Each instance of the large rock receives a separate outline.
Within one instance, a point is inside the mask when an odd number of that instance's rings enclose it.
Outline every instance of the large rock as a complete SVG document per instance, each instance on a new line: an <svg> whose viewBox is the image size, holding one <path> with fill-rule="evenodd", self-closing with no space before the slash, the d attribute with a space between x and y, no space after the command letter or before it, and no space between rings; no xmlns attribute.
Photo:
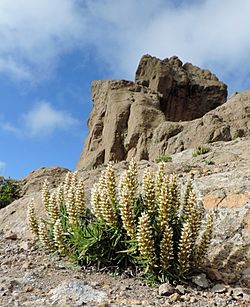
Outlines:
<svg viewBox="0 0 250 307"><path fill-rule="evenodd" d="M45 179L49 179L50 186L51 188L56 187L61 183L66 174L69 170L65 168L64 168L56 166L54 167L42 167L38 169L33 171L25 177L22 181L22 192L21 190L22 195L25 195L41 191L42 186Z"/></svg>
<svg viewBox="0 0 250 307"><path fill-rule="evenodd" d="M202 143L212 143L218 141L227 141L248 135L250 130L250 90L239 94L234 94L225 104L226 86L218 80L213 74L188 64L183 65L177 58L162 61L145 55L140 62L136 76L136 83L128 81L96 81L92 82L93 108L88 123L89 133L84 146L83 151L77 166L77 170L94 168L111 160L115 161L130 160L132 156L139 160L155 160L159 155L167 153L171 154L182 151L188 148L192 148ZM163 90L164 86L171 94L167 95ZM188 121L175 121L181 119L193 119ZM189 93L186 97L183 92L187 92L190 85ZM167 82L167 78L171 78L172 82ZM190 80L185 82L181 79Z"/></svg>
<svg viewBox="0 0 250 307"><path fill-rule="evenodd" d="M148 85L151 90L161 94L161 109L164 113L167 121L182 121L191 120L202 116L209 111L217 107L226 101L227 93L227 89L226 85L219 81L217 77L209 71L201 69L189 63L183 64L177 57L161 60L155 57L148 55L142 56L142 58L137 69L135 78L136 82Z"/></svg>

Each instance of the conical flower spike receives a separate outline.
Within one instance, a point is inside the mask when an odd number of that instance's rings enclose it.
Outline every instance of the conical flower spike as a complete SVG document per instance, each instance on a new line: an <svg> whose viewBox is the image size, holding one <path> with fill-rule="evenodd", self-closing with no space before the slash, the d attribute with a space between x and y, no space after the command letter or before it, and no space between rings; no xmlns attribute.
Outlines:
<svg viewBox="0 0 250 307"><path fill-rule="evenodd" d="M37 219L35 214L34 205L34 200L33 197L28 205L28 211L27 216L28 220L28 224L31 231L34 235L38 235L38 224Z"/></svg>
<svg viewBox="0 0 250 307"><path fill-rule="evenodd" d="M86 206L85 193L83 181L84 180L80 179L77 184L76 188L75 199L75 204L77 213L79 218L84 218L86 213Z"/></svg>
<svg viewBox="0 0 250 307"><path fill-rule="evenodd" d="M179 243L179 248L178 257L180 270L183 274L184 273L190 268L190 259L192 251L191 246L192 248L192 236L191 229L189 223L185 223L182 230L181 237Z"/></svg>
<svg viewBox="0 0 250 307"><path fill-rule="evenodd" d="M158 169L156 174L155 185L155 197L157 202L159 202L159 198L161 193L162 186L164 179L164 168L165 164L162 162L161 161L158 165Z"/></svg>
<svg viewBox="0 0 250 307"><path fill-rule="evenodd" d="M93 211L93 212L97 218L102 218L102 212L101 205L100 192L98 188L98 184L96 182L93 187L91 191L91 207Z"/></svg>
<svg viewBox="0 0 250 307"><path fill-rule="evenodd" d="M139 219L137 235L138 247L141 254L148 262L148 263L152 264L154 261L155 254L154 253L154 242L152 232L152 228L150 224L150 219L148 214L144 212L143 212L140 218Z"/></svg>
<svg viewBox="0 0 250 307"><path fill-rule="evenodd" d="M163 268L166 270L168 269L171 263L171 261L173 258L173 231L171 227L167 226L166 226L164 231L162 240L160 244L160 262Z"/></svg>
<svg viewBox="0 0 250 307"><path fill-rule="evenodd" d="M42 191L42 202L45 208L47 213L49 212L49 203L50 195L49 188L49 184L47 179L46 178L43 184Z"/></svg>
<svg viewBox="0 0 250 307"><path fill-rule="evenodd" d="M107 167L105 175L106 182L106 186L108 193L109 198L112 204L115 204L116 202L116 185L115 176L114 172L113 165L110 161L107 166Z"/></svg>
<svg viewBox="0 0 250 307"><path fill-rule="evenodd" d="M144 173L143 180L143 187L142 185L144 200L147 210L150 213L148 214L153 214L155 211L155 189L154 178L153 174L152 169L148 167L145 171Z"/></svg>
<svg viewBox="0 0 250 307"><path fill-rule="evenodd" d="M128 172L127 172L122 176L120 186L121 187L120 192L120 197L119 201L120 207L121 217L123 224L124 229L125 229L130 237L134 239L135 238L135 234L134 213L134 192L131 188L131 179Z"/></svg>
<svg viewBox="0 0 250 307"><path fill-rule="evenodd" d="M73 188L74 187L71 187L68 192L67 197L66 203L66 207L68 215L68 220L70 225L76 225L78 221L76 208L75 203Z"/></svg>
<svg viewBox="0 0 250 307"><path fill-rule="evenodd" d="M196 254L198 263L202 263L204 260L212 237L213 221L213 216L211 213L208 217L204 232L203 233L201 237L201 239L197 247Z"/></svg>
<svg viewBox="0 0 250 307"><path fill-rule="evenodd" d="M42 244L46 249L50 251L54 251L54 245L50 237L49 236L46 226L46 225L42 220L39 224L38 229L38 233L39 239Z"/></svg>
<svg viewBox="0 0 250 307"><path fill-rule="evenodd" d="M170 219L171 211L171 198L169 188L169 181L167 176L165 176L163 181L159 197L158 203L159 209L158 207L159 213L159 217L160 229L164 232L165 227L168 225Z"/></svg>
<svg viewBox="0 0 250 307"><path fill-rule="evenodd" d="M50 195L49 204L49 213L48 211L50 218L51 221L54 225L55 221L59 218L59 211L57 203L57 197L55 193L53 193Z"/></svg>
<svg viewBox="0 0 250 307"><path fill-rule="evenodd" d="M115 226L117 221L115 210L114 206L111 203L109 198L107 189L105 189L100 192L100 202L101 206L102 216L106 223L111 226Z"/></svg>
<svg viewBox="0 0 250 307"><path fill-rule="evenodd" d="M65 255L67 249L66 246L64 239L63 230L60 220L58 219L55 224L54 227L53 231L55 244L58 249L58 251L61 255Z"/></svg>

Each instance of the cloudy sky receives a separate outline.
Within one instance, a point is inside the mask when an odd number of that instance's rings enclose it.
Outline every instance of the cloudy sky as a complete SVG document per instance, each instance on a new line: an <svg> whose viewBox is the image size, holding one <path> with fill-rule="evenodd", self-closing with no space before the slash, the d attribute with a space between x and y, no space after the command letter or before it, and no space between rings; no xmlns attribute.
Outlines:
<svg viewBox="0 0 250 307"><path fill-rule="evenodd" d="M37 167L58 165L74 169L80 154L87 131L86 123L91 107L91 79L127 79L132 80L140 57L146 53L162 58L177 55L184 62L189 62L212 71L229 86L229 93L249 89L250 75L250 0L244 0L88 0L0 0L0 161L0 175L21 178Z"/></svg>

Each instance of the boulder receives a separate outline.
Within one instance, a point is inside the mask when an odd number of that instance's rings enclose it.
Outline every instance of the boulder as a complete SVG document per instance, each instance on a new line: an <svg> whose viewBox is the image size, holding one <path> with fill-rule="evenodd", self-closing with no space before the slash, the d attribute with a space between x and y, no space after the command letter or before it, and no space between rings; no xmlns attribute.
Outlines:
<svg viewBox="0 0 250 307"><path fill-rule="evenodd" d="M38 169L33 171L25 177L22 181L22 188L21 193L22 195L26 195L37 192L41 191L42 186L45 179L49 179L50 187L50 188L57 187L63 180L66 174L66 173L70 171L66 168L59 167L55 166L56 167L42 167Z"/></svg>

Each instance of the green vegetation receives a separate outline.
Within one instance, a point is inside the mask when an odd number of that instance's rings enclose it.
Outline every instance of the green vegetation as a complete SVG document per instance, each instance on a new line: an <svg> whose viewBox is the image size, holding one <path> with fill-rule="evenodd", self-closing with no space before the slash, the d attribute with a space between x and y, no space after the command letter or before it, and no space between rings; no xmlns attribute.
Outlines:
<svg viewBox="0 0 250 307"><path fill-rule="evenodd" d="M214 161L210 160L204 160L204 163L207 165L213 165L216 163Z"/></svg>
<svg viewBox="0 0 250 307"><path fill-rule="evenodd" d="M156 163L163 162L172 162L172 157L170 155L166 154L161 154L155 161Z"/></svg>
<svg viewBox="0 0 250 307"><path fill-rule="evenodd" d="M49 192L47 180L43 185L42 200L46 210L46 217L38 221L34 208L33 200L28 207L28 216L29 226L41 245L50 252L56 252L73 260L83 266L95 266L99 268L107 268L122 272L129 268L134 272L143 272L145 277L151 282L163 281L167 280L171 283L184 282L197 271L201 269L212 235L213 216L209 214L203 223L205 216L204 209L198 203L190 181L186 185L183 195L180 195L180 188L176 175L166 176L164 168L165 164L161 162L158 166L158 170L155 175L151 168L146 168L144 174L141 186L139 185L137 177L137 165L132 159L128 169L121 176L119 185L116 184L113 166L109 163L106 170L102 172L98 182L92 188L90 210L86 204L83 181L77 178L77 173L70 173L66 176L64 184L59 186L57 194Z"/></svg>
<svg viewBox="0 0 250 307"><path fill-rule="evenodd" d="M15 200L19 198L20 190L20 185L19 181L9 178L5 178L1 176L0 177L0 209L5 207Z"/></svg>
<svg viewBox="0 0 250 307"><path fill-rule="evenodd" d="M210 148L204 145L198 145L195 149L192 154L193 157L197 157L196 156L208 153L210 150Z"/></svg>

